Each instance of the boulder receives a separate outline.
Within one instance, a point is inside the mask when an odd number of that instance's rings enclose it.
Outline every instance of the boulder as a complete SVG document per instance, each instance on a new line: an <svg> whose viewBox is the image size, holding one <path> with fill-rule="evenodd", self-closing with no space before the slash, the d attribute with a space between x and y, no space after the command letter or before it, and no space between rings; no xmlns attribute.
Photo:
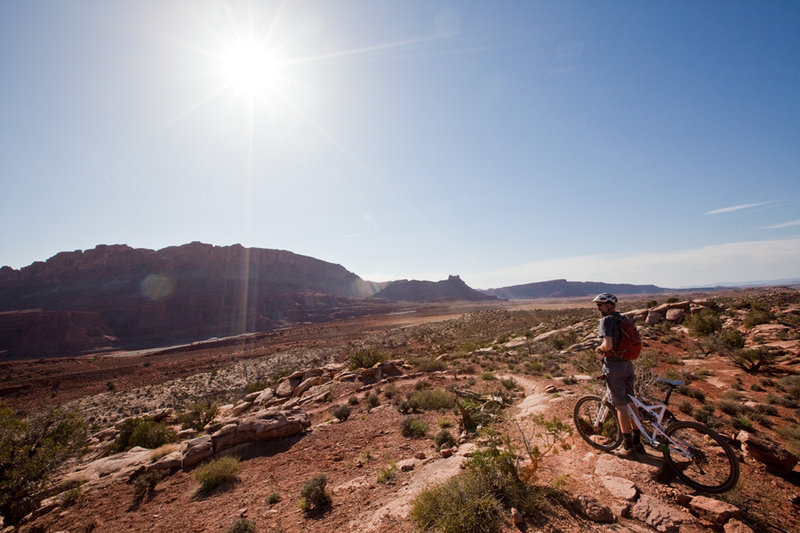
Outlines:
<svg viewBox="0 0 800 533"><path fill-rule="evenodd" d="M689 508L701 518L718 526L722 525L732 518L740 518L742 513L739 508L725 502L704 496L694 496L689 503Z"/></svg>
<svg viewBox="0 0 800 533"><path fill-rule="evenodd" d="M681 323L685 318L687 312L683 309L669 309L666 313L666 319L671 322L676 323Z"/></svg>
<svg viewBox="0 0 800 533"><path fill-rule="evenodd" d="M736 438L742 445L745 457L749 457L766 465L768 469L776 473L785 475L790 473L798 461L798 457L774 443L765 439L755 436L745 431L741 431Z"/></svg>
<svg viewBox="0 0 800 533"><path fill-rule="evenodd" d="M281 397L290 397L295 387L300 384L301 381L297 378L295 379L285 378L280 381L274 392L275 395Z"/></svg>
<svg viewBox="0 0 800 533"><path fill-rule="evenodd" d="M754 530L748 526L744 523L737 519L732 519L726 523L723 528L723 533L754 533Z"/></svg>
<svg viewBox="0 0 800 533"><path fill-rule="evenodd" d="M663 320L663 316L660 312L654 311L649 311L646 318L645 323L651 326L655 325L659 323Z"/></svg>
<svg viewBox="0 0 800 533"><path fill-rule="evenodd" d="M188 441L186 449L183 455L182 466L183 470L188 470L193 467L214 455L214 449L212 439L210 435L205 435Z"/></svg>
<svg viewBox="0 0 800 533"><path fill-rule="evenodd" d="M693 523L694 519L690 514L670 506L660 500L650 496L642 494L631 510L631 517L642 522L663 533L678 533L683 525Z"/></svg>
<svg viewBox="0 0 800 533"><path fill-rule="evenodd" d="M272 388L267 388L263 390L256 393L256 397L252 400L254 405L263 405L267 403L272 400L275 394Z"/></svg>
<svg viewBox="0 0 800 533"><path fill-rule="evenodd" d="M592 497L587 495L577 495L572 501L572 505L575 510L587 518L593 521L607 523L615 522L616 518L610 508L601 504L601 503Z"/></svg>

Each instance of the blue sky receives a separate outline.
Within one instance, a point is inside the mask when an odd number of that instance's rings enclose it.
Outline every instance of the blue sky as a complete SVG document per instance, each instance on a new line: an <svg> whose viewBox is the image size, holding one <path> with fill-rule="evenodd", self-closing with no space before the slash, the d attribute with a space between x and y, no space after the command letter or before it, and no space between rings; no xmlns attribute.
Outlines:
<svg viewBox="0 0 800 533"><path fill-rule="evenodd" d="M154 249L195 241L283 249L337 263L368 280L439 279L457 273L474 288L488 288L557 278L676 286L800 277L800 4L793 2L542 2L406 1L194 2L131 0L51 1L0 2L0 225L0 263L19 268L60 252L116 243Z"/></svg>

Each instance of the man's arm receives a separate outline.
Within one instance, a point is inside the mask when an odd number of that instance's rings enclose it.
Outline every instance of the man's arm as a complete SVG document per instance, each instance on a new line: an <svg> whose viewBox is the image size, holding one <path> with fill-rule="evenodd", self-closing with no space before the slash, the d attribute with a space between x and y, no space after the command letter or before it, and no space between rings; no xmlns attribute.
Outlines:
<svg viewBox="0 0 800 533"><path fill-rule="evenodd" d="M610 336L604 336L602 342L598 348L599 351L605 353L610 352L613 348L613 338Z"/></svg>

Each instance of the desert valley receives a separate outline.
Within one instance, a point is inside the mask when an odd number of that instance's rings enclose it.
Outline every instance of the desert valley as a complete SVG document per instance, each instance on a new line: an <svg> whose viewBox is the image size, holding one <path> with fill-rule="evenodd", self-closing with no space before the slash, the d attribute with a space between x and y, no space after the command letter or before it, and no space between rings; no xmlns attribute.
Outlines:
<svg viewBox="0 0 800 533"><path fill-rule="evenodd" d="M174 531L280 532L533 531L789 532L800 530L800 291L795 286L685 291L646 286L551 282L483 291L471 289L456 275L439 282L406 280L384 283L368 282L339 266L288 252L192 244L155 251L113 246L64 253L22 269L0 268L0 476L5 532ZM675 418L708 424L732 446L742 473L736 487L717 495L694 490L674 475L656 448L631 460L593 449L574 431L573 408L581 395L603 393L595 352L598 315L589 295L606 289L619 294L621 312L635 320L645 345L636 363L637 394L657 402L665 397L656 377L683 381L669 400Z"/></svg>

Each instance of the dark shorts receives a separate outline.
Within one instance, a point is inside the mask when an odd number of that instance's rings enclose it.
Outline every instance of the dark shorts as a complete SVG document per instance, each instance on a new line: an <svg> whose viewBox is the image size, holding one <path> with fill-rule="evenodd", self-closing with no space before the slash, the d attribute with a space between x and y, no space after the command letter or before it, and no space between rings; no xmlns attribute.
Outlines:
<svg viewBox="0 0 800 533"><path fill-rule="evenodd" d="M632 361L624 361L612 358L604 358L602 366L606 379L608 394L613 405L618 407L626 405L630 402L628 395L634 395L634 371Z"/></svg>

